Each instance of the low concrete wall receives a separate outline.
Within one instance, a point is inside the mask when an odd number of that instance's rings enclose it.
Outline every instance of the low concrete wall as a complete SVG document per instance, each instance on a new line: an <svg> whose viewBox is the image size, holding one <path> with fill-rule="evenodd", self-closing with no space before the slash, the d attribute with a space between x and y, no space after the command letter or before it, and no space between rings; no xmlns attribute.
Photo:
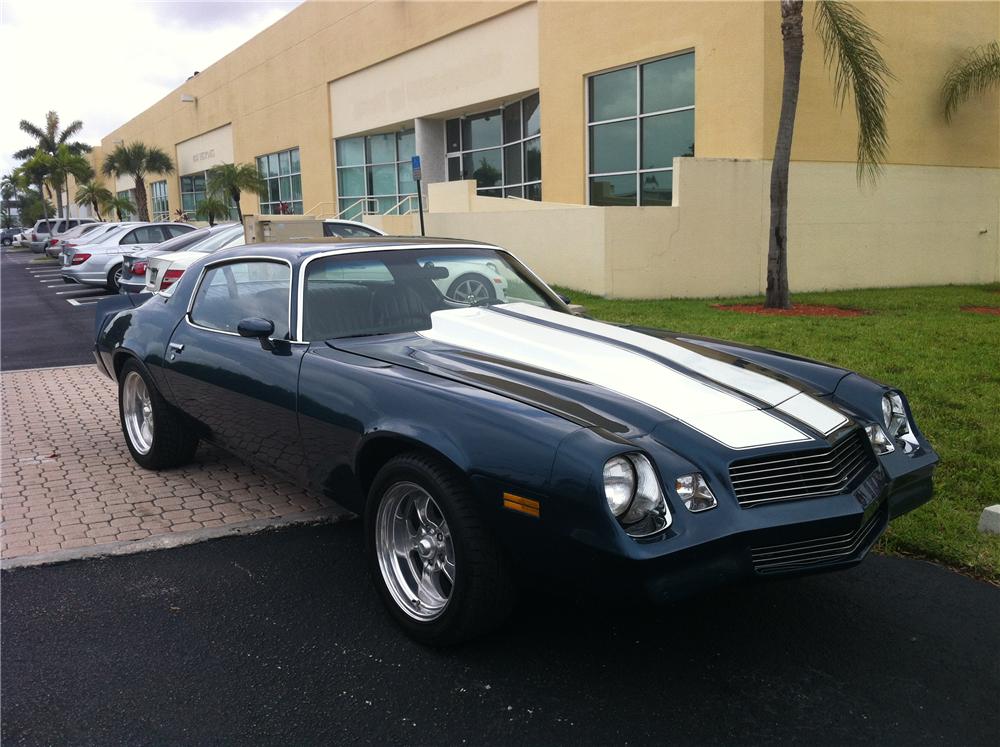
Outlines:
<svg viewBox="0 0 1000 747"><path fill-rule="evenodd" d="M604 208L476 197L472 181L429 185L430 212L424 216L428 235L452 236L496 243L513 251L548 281L611 297L702 297L761 294L765 290L769 223L769 160L676 159L673 184L678 203L669 208ZM789 219L790 284L793 291L1000 281L1000 169L918 166L889 166L876 189L858 189L853 164L792 163L790 178ZM418 233L417 216L406 216L392 223L402 233Z"/></svg>

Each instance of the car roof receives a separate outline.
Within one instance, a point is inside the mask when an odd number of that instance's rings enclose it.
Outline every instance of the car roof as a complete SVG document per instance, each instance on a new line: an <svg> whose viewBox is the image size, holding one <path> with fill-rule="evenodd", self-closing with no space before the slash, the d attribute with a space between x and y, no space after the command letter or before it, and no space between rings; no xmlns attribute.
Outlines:
<svg viewBox="0 0 1000 747"><path fill-rule="evenodd" d="M346 252L432 248L467 248L502 249L495 245L469 240L446 238L402 236L369 236L345 238L329 238L322 241L282 242L249 244L222 250L211 255L213 262L232 257L278 257L296 263L315 255Z"/></svg>

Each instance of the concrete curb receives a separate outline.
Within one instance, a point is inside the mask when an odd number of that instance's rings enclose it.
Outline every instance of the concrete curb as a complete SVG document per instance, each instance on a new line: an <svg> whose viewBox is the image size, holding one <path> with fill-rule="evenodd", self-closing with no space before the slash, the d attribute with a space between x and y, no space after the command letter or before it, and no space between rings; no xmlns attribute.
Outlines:
<svg viewBox="0 0 1000 747"><path fill-rule="evenodd" d="M250 535L295 526L332 524L354 518L354 514L339 508L332 507L283 517L253 520L241 523L155 536L133 541L120 541L95 546L41 553L0 560L0 570L11 570L64 563L74 561L135 554L174 548L227 537Z"/></svg>

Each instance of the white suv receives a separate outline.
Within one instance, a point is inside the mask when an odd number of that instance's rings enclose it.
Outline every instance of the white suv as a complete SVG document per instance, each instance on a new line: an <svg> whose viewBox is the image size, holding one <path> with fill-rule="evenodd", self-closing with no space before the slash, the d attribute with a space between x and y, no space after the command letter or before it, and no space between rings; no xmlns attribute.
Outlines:
<svg viewBox="0 0 1000 747"><path fill-rule="evenodd" d="M95 220L86 218L51 218L38 220L32 230L31 235L30 247L33 252L41 253L45 251L50 235L56 235L83 224L96 222Z"/></svg>

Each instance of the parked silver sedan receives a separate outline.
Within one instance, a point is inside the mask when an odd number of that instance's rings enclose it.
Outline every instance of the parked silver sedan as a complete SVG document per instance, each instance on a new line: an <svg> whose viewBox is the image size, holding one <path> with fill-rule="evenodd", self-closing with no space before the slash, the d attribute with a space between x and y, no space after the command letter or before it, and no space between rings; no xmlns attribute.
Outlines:
<svg viewBox="0 0 1000 747"><path fill-rule="evenodd" d="M209 253L233 244L245 234L240 223L227 223L209 227L204 227L146 249L130 251L125 255L119 288L122 293L141 293L147 291L146 284L147 264L155 257L173 256L180 253L191 251Z"/></svg>
<svg viewBox="0 0 1000 747"><path fill-rule="evenodd" d="M162 222L124 225L101 236L94 242L67 248L62 255L62 267L61 276L65 282L101 287L114 291L119 289L124 253L149 248L164 241L194 230L194 226L182 223Z"/></svg>

